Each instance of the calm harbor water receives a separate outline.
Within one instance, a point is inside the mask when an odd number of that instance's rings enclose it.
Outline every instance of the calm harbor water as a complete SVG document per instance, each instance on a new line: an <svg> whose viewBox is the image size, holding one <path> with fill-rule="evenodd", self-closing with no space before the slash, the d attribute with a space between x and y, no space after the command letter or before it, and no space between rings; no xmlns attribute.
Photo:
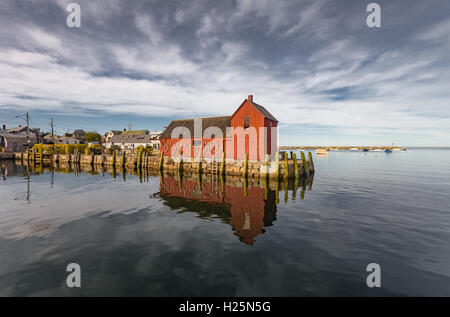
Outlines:
<svg viewBox="0 0 450 317"><path fill-rule="evenodd" d="M235 180L224 181L172 176L165 177L128 175L71 170L30 169L7 161L1 162L3 179L0 184L0 296L37 296L41 295L74 296L330 296L428 295L450 296L450 149L411 149L406 152L329 152L327 157L314 155L316 170L315 177L298 183L256 185ZM366 287L366 265L373 262L381 265L381 288ZM66 287L66 265L73 262L81 266L81 288Z"/></svg>

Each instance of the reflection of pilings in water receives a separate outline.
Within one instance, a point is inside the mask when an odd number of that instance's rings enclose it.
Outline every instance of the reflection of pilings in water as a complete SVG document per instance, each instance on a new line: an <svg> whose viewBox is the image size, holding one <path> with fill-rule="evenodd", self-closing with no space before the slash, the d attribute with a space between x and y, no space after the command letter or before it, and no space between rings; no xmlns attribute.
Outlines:
<svg viewBox="0 0 450 317"><path fill-rule="evenodd" d="M28 165L27 167L27 175L26 173L27 181L27 194L26 199L28 202L29 203L31 202L31 198L30 185L30 175L28 171Z"/></svg>
<svg viewBox="0 0 450 317"><path fill-rule="evenodd" d="M297 191L298 187L298 177L295 177L294 181L294 185L292 195L292 200L295 200L296 198ZM295 152L293 155L295 156Z"/></svg>
<svg viewBox="0 0 450 317"><path fill-rule="evenodd" d="M267 200L268 198L269 187L269 183L268 178L264 178L263 182L264 190L264 200Z"/></svg>
<svg viewBox="0 0 450 317"><path fill-rule="evenodd" d="M220 175L221 188L222 194L223 197L225 194L225 176L222 172Z"/></svg>
<svg viewBox="0 0 450 317"><path fill-rule="evenodd" d="M308 190L312 190L312 187L314 178L314 174L313 174L309 177L308 182Z"/></svg>
<svg viewBox="0 0 450 317"><path fill-rule="evenodd" d="M198 180L197 187L198 185L198 190L201 191L202 189L202 174L200 173L198 173L197 182Z"/></svg>
<svg viewBox="0 0 450 317"><path fill-rule="evenodd" d="M247 197L248 195L248 178L246 177L244 177L244 196Z"/></svg>
<svg viewBox="0 0 450 317"><path fill-rule="evenodd" d="M279 181L277 178L275 181L275 196L276 194L275 201L276 205L280 204L279 203Z"/></svg>
<svg viewBox="0 0 450 317"><path fill-rule="evenodd" d="M177 175L178 175L179 188L181 189L183 188L182 181L182 173L178 173Z"/></svg>
<svg viewBox="0 0 450 317"><path fill-rule="evenodd" d="M288 180L286 177L284 180L284 202L287 203L288 199ZM285 155L287 156L286 152Z"/></svg>
<svg viewBox="0 0 450 317"><path fill-rule="evenodd" d="M301 195L300 193L301 200L305 199L304 198L304 194L306 189L306 180L307 179L303 178L302 183Z"/></svg>
<svg viewBox="0 0 450 317"><path fill-rule="evenodd" d="M164 177L163 170L161 169L159 169L160 183L160 184L164 184Z"/></svg>
<svg viewBox="0 0 450 317"><path fill-rule="evenodd" d="M142 184L142 173L140 168L137 168L137 172L139 179L139 180Z"/></svg>

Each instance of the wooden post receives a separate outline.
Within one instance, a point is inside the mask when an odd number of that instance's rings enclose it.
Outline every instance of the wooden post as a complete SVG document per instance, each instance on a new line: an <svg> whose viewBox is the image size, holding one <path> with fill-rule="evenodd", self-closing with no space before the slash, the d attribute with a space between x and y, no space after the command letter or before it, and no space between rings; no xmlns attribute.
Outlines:
<svg viewBox="0 0 450 317"><path fill-rule="evenodd" d="M277 151L275 155L276 157L276 177L278 181L279 175L279 152Z"/></svg>
<svg viewBox="0 0 450 317"><path fill-rule="evenodd" d="M220 170L220 174L223 175L225 174L225 166L226 154L224 151L222 154L222 160Z"/></svg>
<svg viewBox="0 0 450 317"><path fill-rule="evenodd" d="M138 153L138 157L137 166L138 170L140 170L142 166L142 159L143 149L141 148Z"/></svg>
<svg viewBox="0 0 450 317"><path fill-rule="evenodd" d="M308 152L308 154L310 165L313 173L315 170L313 160L312 153L310 152Z"/></svg>
<svg viewBox="0 0 450 317"><path fill-rule="evenodd" d="M121 160L122 169L125 169L126 157L125 150L123 150L122 153L122 162Z"/></svg>
<svg viewBox="0 0 450 317"><path fill-rule="evenodd" d="M89 154L89 150L87 147L85 150L85 155L88 156Z"/></svg>
<svg viewBox="0 0 450 317"><path fill-rule="evenodd" d="M307 177L309 177L310 173L309 174L309 170L306 160L305 155L303 151L300 152L301 155L302 163L304 171Z"/></svg>
<svg viewBox="0 0 450 317"><path fill-rule="evenodd" d="M202 172L202 159L201 150L198 155L198 162L197 171L200 175Z"/></svg>
<svg viewBox="0 0 450 317"><path fill-rule="evenodd" d="M268 178L269 170L269 165L268 163L269 159L269 155L267 154L265 154L264 165L264 169L263 169L265 174L265 178Z"/></svg>
<svg viewBox="0 0 450 317"><path fill-rule="evenodd" d="M288 162L288 156L286 152L284 154L284 162L285 160L284 164L285 170L284 178L287 179L289 175Z"/></svg>
<svg viewBox="0 0 450 317"><path fill-rule="evenodd" d="M297 157L296 159L296 154L294 153L291 155L293 156L294 164L294 173L296 180L299 176L298 167Z"/></svg>
<svg viewBox="0 0 450 317"><path fill-rule="evenodd" d="M178 170L179 173L183 172L182 171L182 151L179 155Z"/></svg>
<svg viewBox="0 0 450 317"><path fill-rule="evenodd" d="M164 153L165 152L162 152L160 153L159 166L159 170L163 170Z"/></svg>
<svg viewBox="0 0 450 317"><path fill-rule="evenodd" d="M245 178L248 177L248 153L245 153L244 159L244 163L242 176Z"/></svg>
<svg viewBox="0 0 450 317"><path fill-rule="evenodd" d="M115 167L116 159L116 152L117 151L113 150L112 157L112 166Z"/></svg>
<svg viewBox="0 0 450 317"><path fill-rule="evenodd" d="M91 166L94 166L95 160L95 154L93 150L91 153Z"/></svg>

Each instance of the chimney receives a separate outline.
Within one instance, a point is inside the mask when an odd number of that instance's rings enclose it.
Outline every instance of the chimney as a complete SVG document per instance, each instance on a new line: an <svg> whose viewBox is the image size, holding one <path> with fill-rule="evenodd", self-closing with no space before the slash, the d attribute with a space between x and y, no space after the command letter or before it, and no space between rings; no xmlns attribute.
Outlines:
<svg viewBox="0 0 450 317"><path fill-rule="evenodd" d="M124 128L123 130L125 133L126 129L126 128Z"/></svg>
<svg viewBox="0 0 450 317"><path fill-rule="evenodd" d="M248 95L248 96L247 100L253 102L253 95Z"/></svg>
<svg viewBox="0 0 450 317"><path fill-rule="evenodd" d="M20 123L19 126L20 127L21 127Z"/></svg>
<svg viewBox="0 0 450 317"><path fill-rule="evenodd" d="M6 125L4 123L2 127L4 131L5 129L6 131Z"/></svg>

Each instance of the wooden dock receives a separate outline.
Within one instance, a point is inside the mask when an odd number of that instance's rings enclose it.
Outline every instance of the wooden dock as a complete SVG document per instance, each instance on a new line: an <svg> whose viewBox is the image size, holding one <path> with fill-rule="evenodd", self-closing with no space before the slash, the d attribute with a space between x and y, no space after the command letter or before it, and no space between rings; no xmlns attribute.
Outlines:
<svg viewBox="0 0 450 317"><path fill-rule="evenodd" d="M293 153L289 158L287 153L283 153L283 159L280 160L278 154L277 159L270 161L267 155L264 161L249 161L247 154L244 160L216 160L197 158L186 158L180 157L176 158L166 157L157 153L151 154L141 151L137 154L127 154L123 153L119 155L112 154L108 155L103 154L99 155L75 153L76 154L47 154L36 151L29 151L29 153L15 153L14 157L16 160L30 164L69 164L99 166L111 166L115 168L124 168L137 170L139 172L146 170L151 170L182 173L184 172L215 175L240 176L246 178L296 178L304 175L309 176L315 172L311 154L306 158L303 154L300 160Z"/></svg>

